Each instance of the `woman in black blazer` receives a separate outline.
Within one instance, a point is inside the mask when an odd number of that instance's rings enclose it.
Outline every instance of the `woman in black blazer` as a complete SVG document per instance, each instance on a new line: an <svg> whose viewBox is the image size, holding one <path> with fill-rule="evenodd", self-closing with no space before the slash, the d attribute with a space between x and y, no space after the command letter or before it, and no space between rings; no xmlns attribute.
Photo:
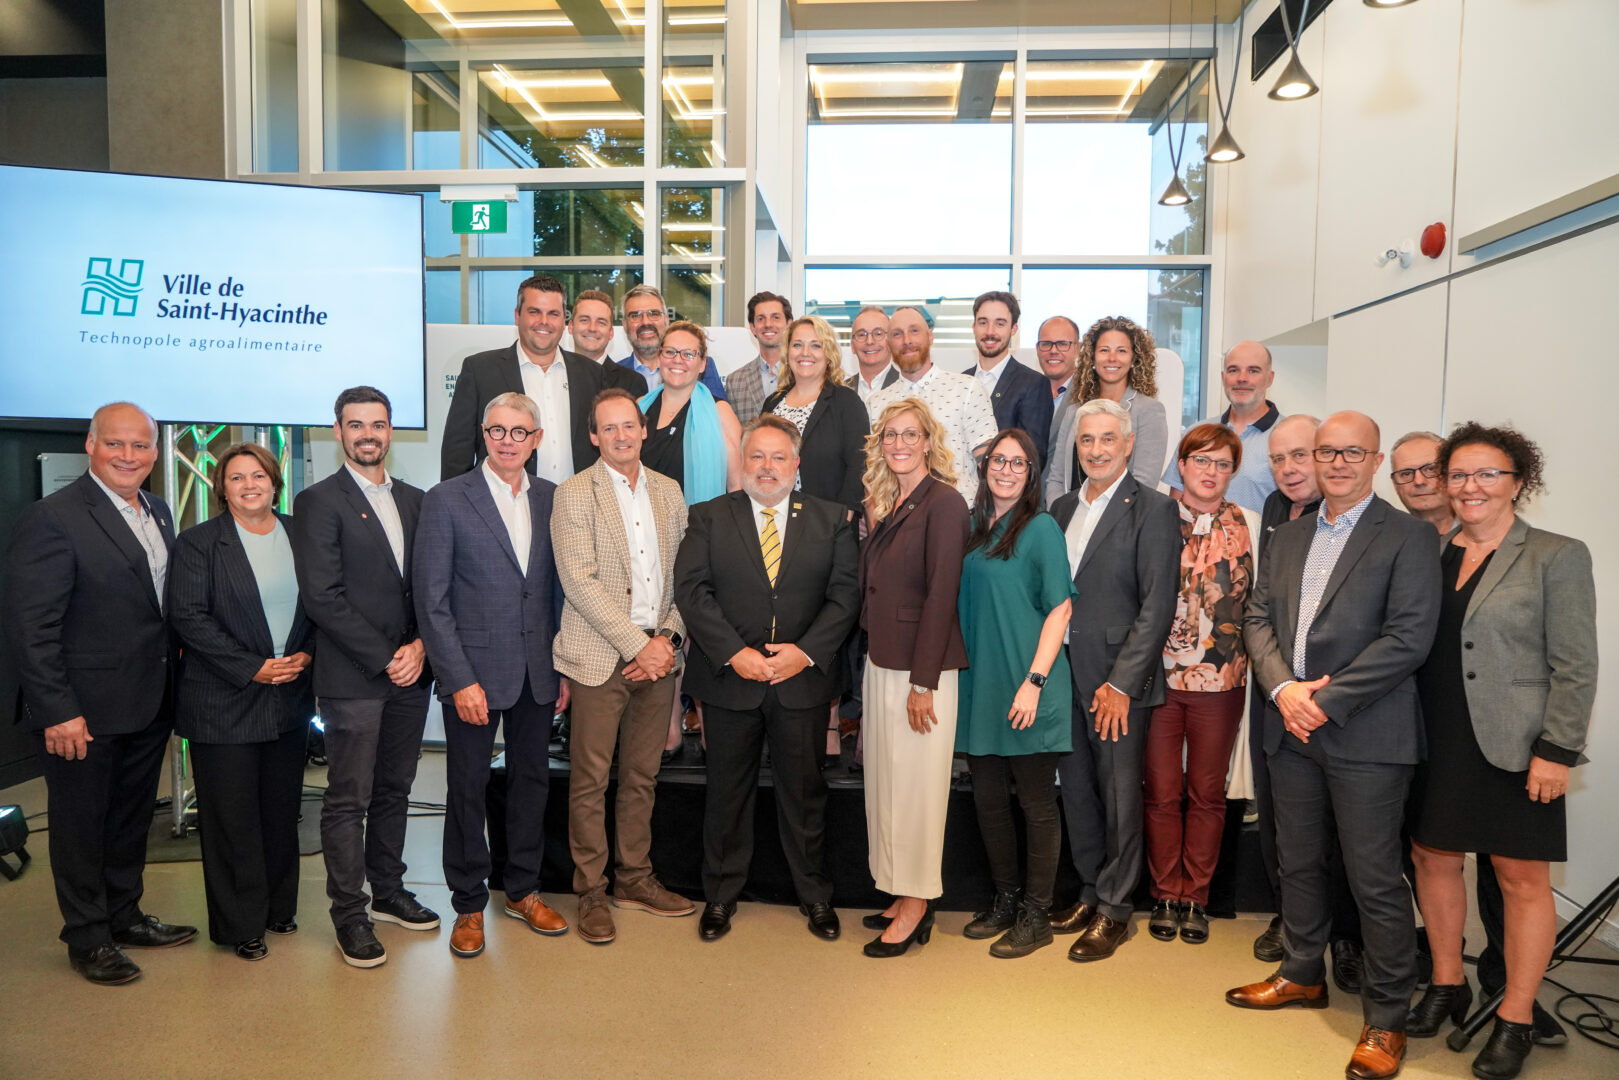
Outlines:
<svg viewBox="0 0 1619 1080"><path fill-rule="evenodd" d="M252 961L267 955L264 933L294 933L298 883L298 819L308 722L315 709L309 670L314 632L299 603L290 539L290 518L275 512L283 483L278 462L264 447L243 442L224 451L213 470L214 517L180 534L170 561L167 585L169 619L183 649L175 703L175 733L189 740L196 785L210 938Z"/></svg>
<svg viewBox="0 0 1619 1080"><path fill-rule="evenodd" d="M857 392L845 385L836 334L830 325L817 316L804 316L791 323L788 333L787 359L777 391L765 399L762 412L778 414L796 425L801 436L799 480L796 486L808 494L848 506L851 519L862 512L866 438L871 429L868 413Z"/></svg>

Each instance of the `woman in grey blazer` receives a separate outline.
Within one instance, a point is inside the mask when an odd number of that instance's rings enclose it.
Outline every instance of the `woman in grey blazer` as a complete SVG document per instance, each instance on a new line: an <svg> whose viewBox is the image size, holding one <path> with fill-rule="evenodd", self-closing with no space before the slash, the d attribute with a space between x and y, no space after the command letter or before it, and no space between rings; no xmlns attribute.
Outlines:
<svg viewBox="0 0 1619 1080"><path fill-rule="evenodd" d="M250 961L266 956L265 933L290 934L296 929L298 878L297 817L302 788L307 725L315 710L309 670L314 632L299 603L287 518L274 511L283 485L278 461L262 446L244 443L228 448L213 470L213 506L225 511L179 535L169 567L167 613L184 652L175 698L175 733L189 740L197 790L204 879L211 939Z"/></svg>
<svg viewBox="0 0 1619 1080"><path fill-rule="evenodd" d="M1466 423L1455 429L1438 451L1438 464L1459 526L1443 549L1444 589L1440 623L1431 654L1418 676L1428 743L1427 759L1419 770L1411 825L1418 897L1435 961L1431 984L1408 1018L1409 1036L1435 1035L1447 1016L1459 1023L1473 998L1462 968L1462 933L1467 911L1462 862L1468 850L1490 858L1504 894L1506 987L1491 1037L1473 1064L1475 1076L1515 1077L1531 1046L1533 1002L1551 954L1556 928L1549 864L1567 859L1565 801L1571 768L1581 762L1595 697L1597 662L1594 586L1590 553L1582 542L1534 528L1516 514L1517 503L1542 486L1542 458L1537 446L1511 428Z"/></svg>
<svg viewBox="0 0 1619 1080"><path fill-rule="evenodd" d="M1074 382L1069 394L1075 406L1101 396L1121 404L1130 414L1135 440L1129 464L1131 474L1149 489L1156 489L1165 466L1169 446L1168 417L1164 406L1156 397L1155 342L1150 332L1122 315L1099 318L1082 337ZM1074 409L1067 409L1052 438L1045 476L1045 500L1048 505L1084 481L1076 451L1077 417Z"/></svg>

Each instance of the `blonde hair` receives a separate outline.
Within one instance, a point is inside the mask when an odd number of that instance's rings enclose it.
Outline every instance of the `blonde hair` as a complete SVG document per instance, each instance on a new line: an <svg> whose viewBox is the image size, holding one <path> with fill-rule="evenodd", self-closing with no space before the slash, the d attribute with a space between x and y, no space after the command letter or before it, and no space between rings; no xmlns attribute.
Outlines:
<svg viewBox="0 0 1619 1080"><path fill-rule="evenodd" d="M863 483L874 522L886 518L900 501L900 480L889 466L882 453L882 433L890 422L908 411L916 415L929 445L924 461L930 475L952 487L957 481L952 453L948 446L946 431L921 400L910 396L889 404L880 415L866 439L866 466L863 476Z"/></svg>
<svg viewBox="0 0 1619 1080"><path fill-rule="evenodd" d="M815 315L805 315L791 322L787 330L788 338L787 347L790 351L792 337L799 326L810 326L822 347L826 362L825 382L829 385L843 385L845 378L841 364L841 349L836 332L824 319ZM790 362L783 362L778 388L783 394L791 390L797 379Z"/></svg>

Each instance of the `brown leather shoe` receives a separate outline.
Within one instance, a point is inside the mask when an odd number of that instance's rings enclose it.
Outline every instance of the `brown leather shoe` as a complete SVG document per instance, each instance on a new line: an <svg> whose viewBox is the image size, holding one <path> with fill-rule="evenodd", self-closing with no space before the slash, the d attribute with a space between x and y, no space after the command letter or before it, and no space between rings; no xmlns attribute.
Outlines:
<svg viewBox="0 0 1619 1080"><path fill-rule="evenodd" d="M454 955L465 958L477 957L484 950L485 942L482 912L457 915L449 940L449 947Z"/></svg>
<svg viewBox="0 0 1619 1080"><path fill-rule="evenodd" d="M1360 1041L1355 1050L1345 1071L1348 1080L1389 1080L1400 1073L1406 1048L1407 1037L1404 1032L1395 1032L1367 1025L1363 1027Z"/></svg>
<svg viewBox="0 0 1619 1080"><path fill-rule="evenodd" d="M1115 921L1098 910L1069 950L1068 959L1078 962L1087 962L1105 959L1111 956L1128 937L1129 921Z"/></svg>
<svg viewBox="0 0 1619 1080"><path fill-rule="evenodd" d="M637 908L658 916L675 917L691 915L696 909L691 901L663 887L654 874L627 885L615 885L613 895L614 906Z"/></svg>
<svg viewBox="0 0 1619 1080"><path fill-rule="evenodd" d="M579 937L592 944L604 944L612 942L616 936L616 930L604 889L596 889L580 895L576 929Z"/></svg>
<svg viewBox="0 0 1619 1080"><path fill-rule="evenodd" d="M567 932L568 924L562 916L543 902L538 892L533 892L514 902L508 899L505 905L505 912L507 916L526 921L530 928L538 933L549 936L558 936Z"/></svg>
<svg viewBox="0 0 1619 1080"><path fill-rule="evenodd" d="M1050 910L1049 919L1053 934L1078 933L1086 928L1096 911L1091 906L1081 901L1077 901L1068 907Z"/></svg>
<svg viewBox="0 0 1619 1080"><path fill-rule="evenodd" d="M1240 1008L1263 1010L1273 1010L1295 1005L1313 1009L1324 1009L1329 1007L1327 984L1305 985L1295 983L1281 976L1279 972L1265 980L1229 990L1225 995L1227 1003Z"/></svg>

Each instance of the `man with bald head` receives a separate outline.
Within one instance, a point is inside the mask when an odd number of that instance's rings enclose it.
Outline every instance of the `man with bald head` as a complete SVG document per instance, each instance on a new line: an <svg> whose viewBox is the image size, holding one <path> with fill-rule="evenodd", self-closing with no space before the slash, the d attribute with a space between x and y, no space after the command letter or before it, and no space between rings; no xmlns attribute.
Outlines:
<svg viewBox="0 0 1619 1080"><path fill-rule="evenodd" d="M1279 410L1266 396L1275 378L1270 350L1260 342L1244 341L1233 346L1224 356L1220 370L1223 391L1230 405L1226 411L1203 422L1224 424L1239 436L1244 444L1241 463L1229 486L1227 498L1260 514L1275 484L1262 449L1269 433L1282 416ZM1171 460L1163 479L1174 490L1182 489L1178 462Z"/></svg>
<svg viewBox="0 0 1619 1080"><path fill-rule="evenodd" d="M7 632L21 680L23 724L31 730L47 787L51 865L71 967L89 981L106 985L128 983L142 973L121 949L177 946L196 937L195 927L166 925L141 911L146 842L172 722L169 697L175 653L164 619L165 581L174 534L172 516L162 500L141 489L157 458L157 428L149 413L123 401L96 410L85 442L90 468L81 478L23 510L6 557Z"/></svg>
<svg viewBox="0 0 1619 1080"><path fill-rule="evenodd" d="M1041 372L1048 380L1054 412L1050 426L1046 460L1048 471L1056 450L1056 445L1063 421L1077 404L1068 392L1071 388L1076 370L1081 336L1076 322L1066 316L1058 315L1046 319L1040 326L1036 343L1036 359Z"/></svg>
<svg viewBox="0 0 1619 1080"><path fill-rule="evenodd" d="M1275 530L1265 547L1243 624L1252 674L1269 702L1263 717L1263 738L1275 806L1281 879L1284 957L1271 978L1228 991L1227 1002L1242 1008L1327 1007L1324 959L1331 923L1329 869L1334 828L1361 919L1364 943L1363 1032L1346 1071L1351 1080L1378 1080L1396 1075L1404 1058L1406 1014L1417 977L1415 932L1409 894L1403 880L1401 829L1408 789L1425 743L1414 678L1435 636L1441 600L1438 536L1430 525L1397 511L1371 492L1382 457L1378 426L1364 414L1343 411L1327 418L1317 430L1313 456L1322 505Z"/></svg>

